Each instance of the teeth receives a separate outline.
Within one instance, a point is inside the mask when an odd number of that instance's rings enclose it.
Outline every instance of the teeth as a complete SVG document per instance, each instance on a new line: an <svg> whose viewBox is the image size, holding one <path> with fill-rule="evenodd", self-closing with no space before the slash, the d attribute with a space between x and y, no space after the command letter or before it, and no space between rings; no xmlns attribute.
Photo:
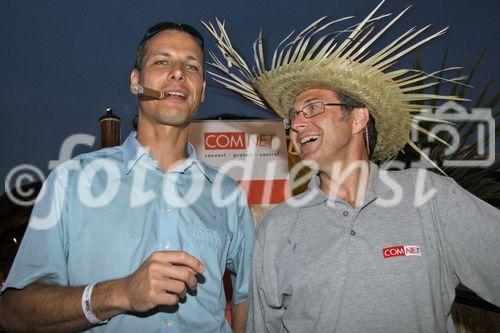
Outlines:
<svg viewBox="0 0 500 333"><path fill-rule="evenodd" d="M317 135L307 135L309 136L302 137L300 141L301 144L303 144L311 140L315 140L319 138L321 136Z"/></svg>
<svg viewBox="0 0 500 333"><path fill-rule="evenodd" d="M183 97L184 99L185 95L182 93L178 92L169 92L168 95L172 96L176 96Z"/></svg>

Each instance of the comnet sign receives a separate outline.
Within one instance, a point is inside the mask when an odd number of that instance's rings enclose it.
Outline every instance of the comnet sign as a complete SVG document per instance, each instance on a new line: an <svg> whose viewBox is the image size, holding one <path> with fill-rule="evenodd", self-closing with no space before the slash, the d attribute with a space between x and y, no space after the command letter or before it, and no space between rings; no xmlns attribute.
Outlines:
<svg viewBox="0 0 500 333"><path fill-rule="evenodd" d="M277 120L249 120L245 121L225 120L217 120L215 121L195 121L190 124L189 140L194 146L199 157L214 166L220 168L236 180L245 191L250 205L271 205L280 203L291 196L288 175L288 156L285 132L281 121Z"/></svg>
<svg viewBox="0 0 500 333"><path fill-rule="evenodd" d="M204 144L205 150L248 150L253 148L266 150L270 153L279 151L282 139L276 132L276 129L265 132L261 129L254 128L249 132L204 132Z"/></svg>
<svg viewBox="0 0 500 333"><path fill-rule="evenodd" d="M246 141L244 132L204 132L204 144L206 150L221 150L226 149L233 150L242 149L246 149Z"/></svg>

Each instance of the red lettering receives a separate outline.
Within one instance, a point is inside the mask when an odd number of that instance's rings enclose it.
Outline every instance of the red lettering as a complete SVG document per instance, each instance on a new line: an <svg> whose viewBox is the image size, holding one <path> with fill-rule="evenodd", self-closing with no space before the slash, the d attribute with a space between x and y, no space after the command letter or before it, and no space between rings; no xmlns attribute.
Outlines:
<svg viewBox="0 0 500 333"><path fill-rule="evenodd" d="M205 150L216 150L239 149L246 149L245 138L245 132L204 132L205 144Z"/></svg>
<svg viewBox="0 0 500 333"><path fill-rule="evenodd" d="M385 258L387 258L399 256L405 256L405 251L404 246L400 245L399 246L395 246L382 249L384 259Z"/></svg>

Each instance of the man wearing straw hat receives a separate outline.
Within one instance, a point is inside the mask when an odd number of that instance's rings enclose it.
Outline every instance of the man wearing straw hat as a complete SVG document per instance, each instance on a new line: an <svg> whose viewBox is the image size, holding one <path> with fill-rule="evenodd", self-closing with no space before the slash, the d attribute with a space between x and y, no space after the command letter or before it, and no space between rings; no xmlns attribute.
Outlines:
<svg viewBox="0 0 500 333"><path fill-rule="evenodd" d="M420 152L418 148L409 138L411 129L424 130L416 125L416 120L429 120L417 114L426 106L418 101L433 99L458 100L454 96L424 95L417 91L445 79L418 71L390 69L392 64L414 48L442 34L444 29L415 43L416 37L426 29L411 29L379 51L368 52L372 43L397 21L406 10L379 29L374 29L387 15L375 16L381 4L362 21L346 30L347 38L341 40L342 34L326 34L328 26L348 18L326 23L323 17L296 36L288 36L274 54L269 71L264 66L262 39L253 44L257 61L254 73L233 48L222 22L218 21L218 30L213 24L206 24L229 66L214 57L213 65L221 72L214 74L217 81L261 106L270 108L284 118L285 127L290 129L290 138L301 159L317 171L306 192L276 207L263 220L254 245L248 332L454 332L450 311L455 295L455 287L461 282L489 302L500 304L500 265L497 257L500 252L500 222L498 210L468 193L451 179L424 170L414 169L391 172L380 170L373 161L385 161L395 156L407 143ZM430 85L423 80L434 78Z"/></svg>

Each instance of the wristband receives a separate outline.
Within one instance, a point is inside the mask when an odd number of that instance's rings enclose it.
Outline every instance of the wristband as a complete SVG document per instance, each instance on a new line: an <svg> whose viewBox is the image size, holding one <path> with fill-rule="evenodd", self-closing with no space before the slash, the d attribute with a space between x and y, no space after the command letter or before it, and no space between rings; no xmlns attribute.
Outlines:
<svg viewBox="0 0 500 333"><path fill-rule="evenodd" d="M107 320L102 321L97 318L93 312L92 312L90 303L92 291L95 285L93 284L91 285L87 285L84 290L81 303L84 314L86 318L90 323L95 324L105 324L109 321Z"/></svg>

